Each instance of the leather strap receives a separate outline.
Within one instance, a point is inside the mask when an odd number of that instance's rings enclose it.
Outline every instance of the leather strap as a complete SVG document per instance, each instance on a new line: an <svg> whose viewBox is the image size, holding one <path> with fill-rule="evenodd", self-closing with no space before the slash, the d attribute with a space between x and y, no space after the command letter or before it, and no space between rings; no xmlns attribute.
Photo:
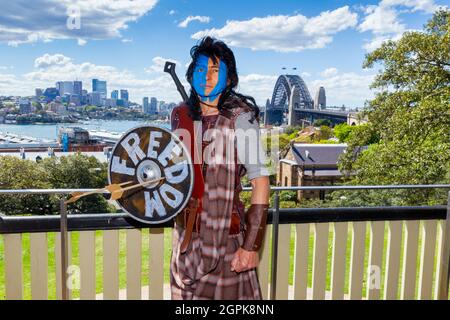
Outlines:
<svg viewBox="0 0 450 320"><path fill-rule="evenodd" d="M268 210L269 204L252 204L249 208L246 213L246 230L244 238L244 242L242 248L248 251L258 251L261 247L265 232L265 226L266 228Z"/></svg>
<svg viewBox="0 0 450 320"><path fill-rule="evenodd" d="M193 227L196 220L197 211L198 207L198 201L196 198L192 198L193 200L193 204L192 206L188 206L185 210L185 215L187 215L187 224L185 230L185 234L183 240L181 244L180 251L181 253L185 253L192 237Z"/></svg>
<svg viewBox="0 0 450 320"><path fill-rule="evenodd" d="M187 222L183 220L185 227L185 235L180 248L181 254L186 251L192 236L193 229L200 200L204 192L204 181L202 171L202 163L194 163L194 186L192 192L192 196L187 207L186 206L185 212L181 213L183 219L187 218ZM187 129L190 134L190 153L193 158L202 162L202 154L197 154L196 145L196 134L194 131L194 123L192 119L189 115L189 108L185 103L180 106L175 108L172 113L171 122L172 131L179 128Z"/></svg>

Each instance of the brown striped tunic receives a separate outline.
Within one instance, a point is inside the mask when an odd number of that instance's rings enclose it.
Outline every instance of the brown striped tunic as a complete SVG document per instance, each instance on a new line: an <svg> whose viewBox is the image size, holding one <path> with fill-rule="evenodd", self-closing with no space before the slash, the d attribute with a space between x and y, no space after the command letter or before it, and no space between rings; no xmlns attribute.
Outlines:
<svg viewBox="0 0 450 320"><path fill-rule="evenodd" d="M190 299L194 300L217 299L250 300L261 299L261 291L255 269L238 273L231 270L231 262L235 253L244 242L244 235L242 231L238 234L229 234L229 230L234 201L236 183L240 185L240 181L235 181L238 164L234 161L225 161L225 163L217 163L213 160L206 166L205 185L205 190L202 200L203 204L200 216L200 233L193 232L191 241L185 254L180 254L180 245L184 236L184 229L174 224L170 276L172 299ZM232 143L233 150L227 152L227 148L223 147L222 159L227 159L236 155L236 148L232 134L227 129L234 129L234 121L239 114L248 110L245 106L219 112L214 128L217 129L211 138L212 143ZM215 135L223 133L222 138Z"/></svg>

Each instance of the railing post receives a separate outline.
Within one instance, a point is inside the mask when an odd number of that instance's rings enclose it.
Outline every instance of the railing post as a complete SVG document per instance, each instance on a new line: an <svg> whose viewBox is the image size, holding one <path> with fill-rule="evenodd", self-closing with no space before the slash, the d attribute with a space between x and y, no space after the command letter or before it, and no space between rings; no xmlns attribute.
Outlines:
<svg viewBox="0 0 450 320"><path fill-rule="evenodd" d="M442 228L444 235L442 246L441 266L439 267L440 273L439 277L440 281L439 283L438 298L440 300L448 300L449 287L450 267L450 191L448 192L447 213L444 228Z"/></svg>
<svg viewBox="0 0 450 320"><path fill-rule="evenodd" d="M67 218L67 206L64 198L60 200L60 226L61 248L61 278L62 300L68 300L67 276L68 258L68 241Z"/></svg>
<svg viewBox="0 0 450 320"><path fill-rule="evenodd" d="M274 210L272 222L272 246L271 273L270 296L270 300L275 300L276 292L277 265L278 247L278 242L279 220L279 195L278 191L275 191L274 198Z"/></svg>

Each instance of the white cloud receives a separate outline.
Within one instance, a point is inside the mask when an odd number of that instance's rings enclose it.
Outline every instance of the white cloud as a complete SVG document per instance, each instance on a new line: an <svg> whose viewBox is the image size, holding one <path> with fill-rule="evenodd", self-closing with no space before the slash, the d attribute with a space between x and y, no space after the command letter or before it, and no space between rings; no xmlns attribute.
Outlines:
<svg viewBox="0 0 450 320"><path fill-rule="evenodd" d="M15 75L2 68L0 70L0 95L34 95L34 88L41 88L54 87L56 82L66 80L71 81L77 79L83 81L83 88L90 91L92 78L107 80L107 88L109 93L115 89L129 89L131 100L140 103L144 96L155 96L159 100L178 102L181 98L170 75L162 72L162 68L155 70L146 77L140 77L129 71L106 65L98 65L88 62L77 62L72 58L59 54L46 54L35 59L34 68L30 72L20 75ZM305 80L312 96L314 96L316 89L320 86L324 86L326 90L328 105L341 105L345 103L347 106L362 107L365 100L374 97L369 87L375 75L366 73L360 74L350 72L344 73L338 72L331 76L309 80ZM240 75L237 91L243 94L253 96L260 107L265 105L266 99L271 98L278 75L253 74ZM162 66L167 59L160 57L154 57L152 67ZM179 77L188 94L190 87L184 77ZM184 72L178 72L179 76Z"/></svg>
<svg viewBox="0 0 450 320"><path fill-rule="evenodd" d="M363 107L365 100L372 99L374 95L369 87L373 80L375 74L360 74L353 72L340 72L336 69L335 73L326 77L321 77L314 79L305 81L312 97L314 97L317 89L321 86L325 87L327 98L327 104L339 106L343 104L350 107ZM246 75L240 75L238 91L243 94L253 96L259 106L264 107L267 99L271 99L275 84L279 76L277 75L250 74Z"/></svg>
<svg viewBox="0 0 450 320"><path fill-rule="evenodd" d="M61 54L57 54L51 55L47 53L42 56L35 59L34 67L40 69L44 69L55 66L62 66L66 65L70 63L72 59Z"/></svg>
<svg viewBox="0 0 450 320"><path fill-rule="evenodd" d="M400 34L390 35L378 35L374 36L371 40L365 42L363 46L363 47L366 51L370 52L378 48L382 45L382 43L389 40L396 41L400 39L402 35L402 33L398 33Z"/></svg>
<svg viewBox="0 0 450 320"><path fill-rule="evenodd" d="M379 6L369 6L366 11L366 16L362 23L358 27L359 31L363 32L367 31L371 31L375 34L393 34L402 33L405 29L405 25L398 21L398 13L396 9L392 7L388 6L381 5Z"/></svg>
<svg viewBox="0 0 450 320"><path fill-rule="evenodd" d="M327 76L323 78L310 81L307 81L307 85L310 91L311 96L314 97L317 89L321 86L325 87L327 99L327 105L332 105L339 106L343 104L352 107L364 107L364 101L373 98L374 94L369 87L374 78L374 74L358 74L353 72L343 73L336 72L333 76Z"/></svg>
<svg viewBox="0 0 450 320"><path fill-rule="evenodd" d="M182 28L186 28L190 22L194 21L198 21L202 23L209 23L210 21L210 17L206 16L188 16L187 18L178 24L178 26Z"/></svg>
<svg viewBox="0 0 450 320"><path fill-rule="evenodd" d="M34 88L41 88L54 87L57 81L72 81L76 79L83 81L83 88L90 91L93 77L107 81L108 96L113 89L127 89L130 93L130 97L131 101L140 102L144 96L155 96L160 100L178 102L181 98L171 77L167 73L154 74L146 78L142 78L127 70L122 70L112 66L102 65L98 65L88 62L76 63L72 58L59 54L46 54L35 59L34 68L32 71L21 75L17 75L0 72L0 95L23 95L21 96L34 95ZM181 79L187 90L188 88L186 82Z"/></svg>
<svg viewBox="0 0 450 320"><path fill-rule="evenodd" d="M384 0L380 3L386 6L402 6L410 8L412 12L421 11L428 13L432 13L436 11L436 10L440 7L434 3L434 0Z"/></svg>
<svg viewBox="0 0 450 320"><path fill-rule="evenodd" d="M154 7L158 0L104 0L100 1L78 0L37 0L31 1L17 0L12 2L0 1L0 42L6 43L11 46L15 46L26 43L32 43L40 41L47 42L57 39L76 39L81 46L89 39L108 39L120 36L120 31L126 29L129 23L137 20ZM79 28L70 21L76 21L79 16ZM68 14L72 15L71 19Z"/></svg>
<svg viewBox="0 0 450 320"><path fill-rule="evenodd" d="M78 39L78 45L83 46L87 43L87 41L83 39Z"/></svg>
<svg viewBox="0 0 450 320"><path fill-rule="evenodd" d="M359 32L371 32L373 36L371 40L366 40L363 46L367 51L371 51L379 47L385 40L398 40L404 32L408 31L407 26L403 23L399 17L400 12L400 8L406 8L406 11L401 11L408 13L419 11L427 13L432 13L440 7L434 3L434 0L383 0L377 5L370 5L365 8L365 17L358 27Z"/></svg>
<svg viewBox="0 0 450 320"><path fill-rule="evenodd" d="M349 107L363 107L365 101L373 98L374 94L369 87L373 80L375 75L373 73L369 74L366 72L360 74L353 72L339 72L336 68L336 71L326 77L321 77L309 80L304 79L312 97L314 97L316 91L320 86L324 86L326 91L328 105L333 105L340 106L344 104ZM251 74L239 76L239 81L238 92L247 95L253 96L260 107L264 107L267 99L271 99L275 84L279 76L277 75Z"/></svg>
<svg viewBox="0 0 450 320"><path fill-rule="evenodd" d="M326 78L330 77L335 76L338 72L337 68L331 67L332 68L328 68L324 70L324 71L320 73L321 76Z"/></svg>
<svg viewBox="0 0 450 320"><path fill-rule="evenodd" d="M27 91L24 91L25 84L21 81L13 74L3 73L0 70L0 95L6 95L4 96L15 95L19 95L23 93ZM27 95L30 92L28 91Z"/></svg>
<svg viewBox="0 0 450 320"><path fill-rule="evenodd" d="M311 74L307 72L302 72L301 75L301 77L311 77Z"/></svg>
<svg viewBox="0 0 450 320"><path fill-rule="evenodd" d="M222 40L233 46L250 48L253 50L272 50L282 52L297 52L307 49L312 49L323 48L333 40L332 35L357 25L357 14L350 11L348 5L332 11L326 11L315 17L308 18L299 14L291 16L279 15L278 16L256 17L249 20L241 21L232 20L226 22L225 26L219 29L213 28L197 32L191 36L194 39L199 39L207 35L213 36Z"/></svg>
<svg viewBox="0 0 450 320"><path fill-rule="evenodd" d="M60 54L46 54L34 59L34 70L22 75L8 74L7 67L0 67L0 95L32 95L36 87L44 88L54 86L56 81L78 79L82 81L85 89L90 90L92 77L108 81L108 92L114 89L128 89L132 101L140 102L144 96L156 96L159 100L172 101L179 101L180 97L172 80L169 75L162 72L164 64L167 60L177 63L177 67L186 68L176 60L164 58L159 56L152 59L152 65L145 70L149 73L149 77L142 78L128 71L105 65L98 65L88 62L77 62L70 57ZM325 86L329 103L335 105L345 104L355 106L363 106L363 101L372 97L369 86L373 79L373 74L340 73L336 68L331 67L323 71L320 78L307 81L312 97L319 86ZM244 94L253 96L260 106L264 106L267 98L271 98L274 86L279 75L249 74L240 76L238 91ZM190 87L181 76L182 82L188 92ZM302 77L309 77L310 73L302 73Z"/></svg>
<svg viewBox="0 0 450 320"><path fill-rule="evenodd" d="M173 15L177 13L176 12L175 10L170 10L169 13L169 15Z"/></svg>
<svg viewBox="0 0 450 320"><path fill-rule="evenodd" d="M149 67L144 69L146 73L163 73L164 71L165 62L168 61L175 63L176 63L177 66L181 66L181 64L176 60L168 58L165 58L158 56L152 59L153 64Z"/></svg>
<svg viewBox="0 0 450 320"><path fill-rule="evenodd" d="M130 43L134 41L132 39L124 38L120 41L124 43Z"/></svg>
<svg viewBox="0 0 450 320"><path fill-rule="evenodd" d="M268 98L271 99L273 90L278 76L274 75L249 74L247 75L239 75L239 81L238 92L239 92L245 95L249 95L255 98L256 101L259 106L265 106L266 101Z"/></svg>

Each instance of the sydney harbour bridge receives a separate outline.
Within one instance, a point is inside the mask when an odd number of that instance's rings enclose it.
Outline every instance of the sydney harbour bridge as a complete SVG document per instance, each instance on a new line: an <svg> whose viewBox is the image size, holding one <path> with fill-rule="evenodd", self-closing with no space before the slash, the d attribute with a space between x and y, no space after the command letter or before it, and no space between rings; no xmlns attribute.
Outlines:
<svg viewBox="0 0 450 320"><path fill-rule="evenodd" d="M333 125L347 121L348 112L342 111L343 112L326 110L325 106L315 105L304 80L299 75L286 75L280 75L276 82L272 96L272 99L267 101L264 117L264 124L269 125L296 125L303 124L312 125L315 120L322 119L328 119Z"/></svg>

